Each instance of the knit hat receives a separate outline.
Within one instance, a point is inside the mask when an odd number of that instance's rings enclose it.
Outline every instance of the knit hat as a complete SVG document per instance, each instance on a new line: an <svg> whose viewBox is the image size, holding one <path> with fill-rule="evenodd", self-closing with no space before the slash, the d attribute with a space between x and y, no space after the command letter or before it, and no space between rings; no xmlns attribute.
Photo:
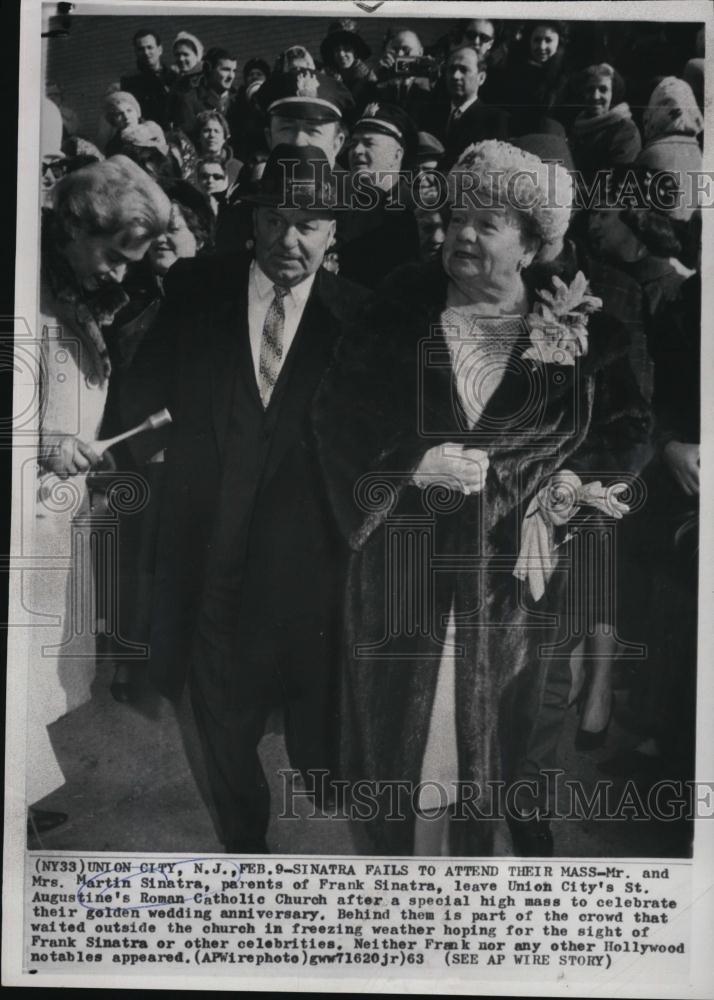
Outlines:
<svg viewBox="0 0 714 1000"><path fill-rule="evenodd" d="M186 31L180 31L177 35L172 46L172 51L175 51L176 46L180 43L188 44L195 51L199 61L203 59L204 49L203 45L199 39L194 35Z"/></svg>
<svg viewBox="0 0 714 1000"><path fill-rule="evenodd" d="M555 259L561 251L564 237L569 225L574 199L573 182L569 172L557 162L546 162L537 155L523 148L497 140L487 140L469 146L461 155L448 177L451 205L491 208L510 208L517 216L525 217L541 244L534 261L541 262Z"/></svg>

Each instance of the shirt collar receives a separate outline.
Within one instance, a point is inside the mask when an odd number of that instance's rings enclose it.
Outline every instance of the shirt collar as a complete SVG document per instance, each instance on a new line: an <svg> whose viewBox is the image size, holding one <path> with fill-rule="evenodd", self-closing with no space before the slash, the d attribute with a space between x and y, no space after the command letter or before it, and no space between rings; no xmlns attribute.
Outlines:
<svg viewBox="0 0 714 1000"><path fill-rule="evenodd" d="M251 263L251 274L259 299L273 298L274 293L274 282L263 272L256 260ZM295 305L303 305L309 296L315 277L314 272L301 282L289 289L288 295Z"/></svg>
<svg viewBox="0 0 714 1000"><path fill-rule="evenodd" d="M460 105L452 104L452 112L458 111L461 113L465 112L472 104L478 100L478 93L471 97L461 104Z"/></svg>

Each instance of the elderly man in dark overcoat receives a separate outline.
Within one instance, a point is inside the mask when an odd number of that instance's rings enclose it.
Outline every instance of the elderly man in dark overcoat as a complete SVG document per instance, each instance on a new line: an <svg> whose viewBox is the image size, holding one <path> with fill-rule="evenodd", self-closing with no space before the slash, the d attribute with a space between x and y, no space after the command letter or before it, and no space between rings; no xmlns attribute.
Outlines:
<svg viewBox="0 0 714 1000"><path fill-rule="evenodd" d="M304 774L329 767L330 726L333 713L332 680L338 654L346 550L329 505L317 456L312 420L313 397L366 292L320 267L334 234L337 185L325 153L319 148L280 146L273 149L254 201L255 256L178 262L166 278L167 305L157 333L145 344L137 361L149 382L165 372L166 392L174 422L168 446L155 581L151 651L153 673L160 690L176 699L187 681L203 747L210 789L227 852L265 852L270 806L268 787L257 750L269 712L277 707L284 710L286 744L291 763Z"/></svg>

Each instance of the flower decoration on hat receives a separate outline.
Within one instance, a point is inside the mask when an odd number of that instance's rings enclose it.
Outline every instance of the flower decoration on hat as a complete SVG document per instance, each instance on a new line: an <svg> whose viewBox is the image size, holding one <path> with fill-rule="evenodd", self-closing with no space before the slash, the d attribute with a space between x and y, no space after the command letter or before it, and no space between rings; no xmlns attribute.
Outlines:
<svg viewBox="0 0 714 1000"><path fill-rule="evenodd" d="M366 106L362 115L363 118L373 118L378 116L380 111L380 105L376 102L372 102Z"/></svg>
<svg viewBox="0 0 714 1000"><path fill-rule="evenodd" d="M587 324L592 313L602 308L602 300L590 294L588 282L583 273L579 271L569 286L557 276L553 277L553 291L541 290L537 293L539 299L526 319L530 334L531 346L523 353L523 358L541 363L574 366L576 358L587 354L588 346Z"/></svg>

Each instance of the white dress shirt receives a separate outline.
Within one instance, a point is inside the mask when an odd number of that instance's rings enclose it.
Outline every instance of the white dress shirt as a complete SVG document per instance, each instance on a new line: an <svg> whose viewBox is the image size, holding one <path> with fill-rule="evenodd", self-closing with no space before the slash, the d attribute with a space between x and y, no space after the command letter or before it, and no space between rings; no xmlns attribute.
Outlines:
<svg viewBox="0 0 714 1000"><path fill-rule="evenodd" d="M460 119L465 111L474 103L478 100L478 93L477 93L459 105L452 104L448 122L449 126Z"/></svg>
<svg viewBox="0 0 714 1000"><path fill-rule="evenodd" d="M248 309L249 337L256 380L260 385L259 368L263 329L267 313L274 298L274 282L266 276L255 259L250 266L248 289ZM291 288L283 300L285 316L283 336L283 348L280 368L284 362L296 333L316 275L312 274L301 282Z"/></svg>

